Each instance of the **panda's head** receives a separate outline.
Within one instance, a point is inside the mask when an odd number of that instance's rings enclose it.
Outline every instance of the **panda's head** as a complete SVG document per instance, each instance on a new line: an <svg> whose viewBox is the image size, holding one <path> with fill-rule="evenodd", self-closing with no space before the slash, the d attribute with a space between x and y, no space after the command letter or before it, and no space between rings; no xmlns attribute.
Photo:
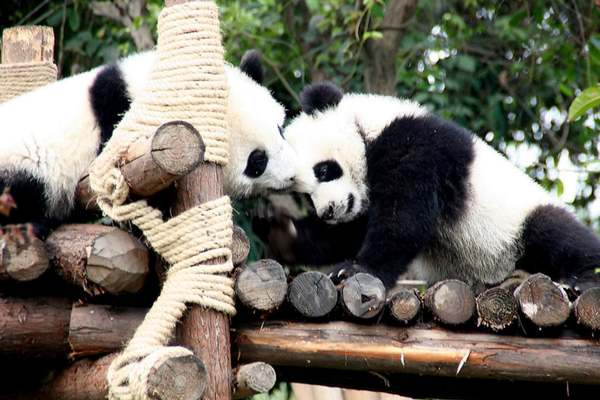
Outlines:
<svg viewBox="0 0 600 400"><path fill-rule="evenodd" d="M318 217L331 224L350 221L366 211L368 204L368 193L366 181L366 148L362 133L351 107L344 107L344 103L349 95L344 96L339 88L330 83L321 83L308 86L301 94L303 112L286 127L284 135L298 156L295 190L310 194Z"/></svg>
<svg viewBox="0 0 600 400"><path fill-rule="evenodd" d="M285 108L275 100L267 88L262 85L263 71L259 54L252 49L245 54L239 68L231 66L226 67L229 89L228 112L228 125L230 133L230 162L225 170L226 187L229 194L239 198L266 192L289 189L294 182L296 159L295 153L283 137L282 130L285 117Z"/></svg>

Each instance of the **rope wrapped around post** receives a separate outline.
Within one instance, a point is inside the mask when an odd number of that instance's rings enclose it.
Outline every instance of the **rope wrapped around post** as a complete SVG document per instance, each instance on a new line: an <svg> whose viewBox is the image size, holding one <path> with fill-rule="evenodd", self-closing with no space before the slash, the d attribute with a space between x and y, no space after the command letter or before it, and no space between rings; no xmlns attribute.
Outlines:
<svg viewBox="0 0 600 400"><path fill-rule="evenodd" d="M0 103L7 101L15 97L33 90L57 80L57 67L54 63L48 62L26 62L28 63L0 64Z"/></svg>
<svg viewBox="0 0 600 400"><path fill-rule="evenodd" d="M130 221L140 228L153 248L166 259L170 267L161 293L126 348L112 363L108 375L110 399L147 399L147 374L160 360L192 354L190 350L180 347L166 347L171 340L177 322L182 316L188 304L197 304L231 315L235 314L233 282L227 275L233 268L231 259L232 211L229 198L225 196L191 209L165 222L160 212L142 201L125 204L129 190L118 166L129 146L137 140L150 137L160 125L173 120L185 120L201 133L206 146L205 160L222 165L228 160L228 138L225 117L227 102L227 89L217 8L213 1L184 3L165 8L159 17L158 32L157 61L150 76L147 90L133 103L105 148L90 168L90 185L97 194L98 203L103 212L116 221ZM207 260L225 258L221 264L208 264Z"/></svg>

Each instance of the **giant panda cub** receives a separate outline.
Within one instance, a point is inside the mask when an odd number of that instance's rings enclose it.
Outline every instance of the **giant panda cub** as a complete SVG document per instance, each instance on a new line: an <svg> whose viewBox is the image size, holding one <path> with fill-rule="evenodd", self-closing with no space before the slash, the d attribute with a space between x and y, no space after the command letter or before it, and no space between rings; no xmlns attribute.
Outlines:
<svg viewBox="0 0 600 400"><path fill-rule="evenodd" d="M114 65L103 66L57 82L18 97L0 105L0 194L4 203L0 217L0 224L28 222L46 223L67 218L73 209L75 188L80 178L111 136L114 128L133 101L145 87L156 56L152 51L128 57ZM225 70L229 87L227 118L230 135L230 162L225 168L225 192L235 198L244 197L271 189L287 189L292 183L295 171L294 164L295 154L282 137L282 127L286 111L262 84L263 72L258 52L250 51L244 55L239 69L227 64Z"/></svg>
<svg viewBox="0 0 600 400"><path fill-rule="evenodd" d="M303 112L285 128L284 136L299 156L296 190L310 194L318 218L312 217L291 222L290 230L295 240L291 247L296 262L314 264L330 263L351 258L351 263L338 263L338 272L343 270L348 274L362 270L376 274L389 288L408 267L416 267L417 276L431 283L445 278L457 278L473 284L494 284L504 280L516 267L532 272L542 272L582 290L600 283L594 269L600 267L600 240L538 185L501 155L467 130L431 114L422 106L409 100L366 94L344 94L332 84L322 83L306 87L301 96Z"/></svg>

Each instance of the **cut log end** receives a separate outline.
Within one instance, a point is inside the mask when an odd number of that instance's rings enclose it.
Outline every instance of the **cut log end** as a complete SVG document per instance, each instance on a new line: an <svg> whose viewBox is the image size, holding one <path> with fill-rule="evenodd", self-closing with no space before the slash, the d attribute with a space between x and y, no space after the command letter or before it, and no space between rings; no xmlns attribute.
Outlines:
<svg viewBox="0 0 600 400"><path fill-rule="evenodd" d="M233 399L242 399L257 394L269 392L275 385L277 376L273 367L267 363L261 362L256 362L244 365L239 367L235 375L235 381Z"/></svg>
<svg viewBox="0 0 600 400"><path fill-rule="evenodd" d="M151 150L152 159L162 170L170 174L178 176L183 176L196 168L204 160L205 145L198 131L189 123L182 121L171 121L160 126L153 137L152 141Z"/></svg>
<svg viewBox="0 0 600 400"><path fill-rule="evenodd" d="M149 270L149 256L147 248L129 233L116 229L108 233L98 236L93 242L87 261L87 278L100 286L110 293L117 294L125 292L136 293L143 287Z"/></svg>
<svg viewBox="0 0 600 400"><path fill-rule="evenodd" d="M293 308L302 315L310 318L323 317L332 311L336 304L338 296L337 291L331 279L321 272L315 271L309 271L298 275L291 283L289 287L288 298Z"/></svg>
<svg viewBox="0 0 600 400"><path fill-rule="evenodd" d="M587 290L577 298L574 304L574 311L577 323L595 332L600 331L600 288L592 288Z"/></svg>
<svg viewBox="0 0 600 400"><path fill-rule="evenodd" d="M250 251L250 245L249 240L246 234L243 229L235 225L233 229L232 246L232 261L235 266L241 265L246 262L248 256Z"/></svg>
<svg viewBox="0 0 600 400"><path fill-rule="evenodd" d="M546 275L539 273L531 276L527 279L516 289L514 294L520 309L524 316L535 325L540 328L560 326L568 319L570 312L570 303L566 292Z"/></svg>
<svg viewBox="0 0 600 400"><path fill-rule="evenodd" d="M366 319L372 318L378 315L385 305L386 292L385 287L379 279L369 274L363 273L357 273L346 280L343 285L341 297L344 308L350 315L357 318Z"/></svg>
<svg viewBox="0 0 600 400"><path fill-rule="evenodd" d="M244 268L237 278L235 288L236 294L240 301L247 307L253 310L264 311L272 311L278 308L284 301L287 291L287 279L284 271L281 265L273 260L266 259L251 263Z"/></svg>
<svg viewBox="0 0 600 400"><path fill-rule="evenodd" d="M501 331L511 326L517 320L517 305L515 300L513 294L506 289L499 287L495 287L482 292L476 299L476 306L478 314L478 324L487 327L494 331Z"/></svg>
<svg viewBox="0 0 600 400"><path fill-rule="evenodd" d="M207 373L204 365L200 359L193 355L187 355L178 357L170 358L161 362L152 369L147 382L147 395L149 399L158 400L200 400L206 389L207 383Z"/></svg>
<svg viewBox="0 0 600 400"><path fill-rule="evenodd" d="M388 304L390 315L396 320L403 323L408 323L415 319L421 309L421 301L417 291L412 289L400 289L389 298Z"/></svg>
<svg viewBox="0 0 600 400"><path fill-rule="evenodd" d="M425 297L425 305L432 313L437 320L448 325L459 325L468 322L473 316L475 309L475 299L471 288L465 283L458 280L451 279L438 282L427 290Z"/></svg>
<svg viewBox="0 0 600 400"><path fill-rule="evenodd" d="M17 235L8 234L0 236L0 280L31 281L41 276L49 267L49 258L44 243L38 238L27 235Z"/></svg>

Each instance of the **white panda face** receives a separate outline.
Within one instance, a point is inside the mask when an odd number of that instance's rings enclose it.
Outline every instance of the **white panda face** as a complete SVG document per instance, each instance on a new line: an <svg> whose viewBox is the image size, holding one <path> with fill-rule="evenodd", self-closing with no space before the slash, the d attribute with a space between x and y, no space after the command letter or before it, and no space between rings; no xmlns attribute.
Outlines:
<svg viewBox="0 0 600 400"><path fill-rule="evenodd" d="M310 194L318 217L331 224L350 221L366 211L368 204L368 197L366 181L366 170L365 145L352 116L336 108L312 115L302 114L292 121L286 129L284 135L298 156L298 170L294 190Z"/></svg>
<svg viewBox="0 0 600 400"><path fill-rule="evenodd" d="M258 77L251 70L249 74L227 65L227 77L229 84L228 125L230 133L230 162L225 171L227 189L229 194L237 198L274 191L289 189L293 183L296 170L296 154L281 134L285 116L285 108L276 101L268 90L253 79Z"/></svg>

